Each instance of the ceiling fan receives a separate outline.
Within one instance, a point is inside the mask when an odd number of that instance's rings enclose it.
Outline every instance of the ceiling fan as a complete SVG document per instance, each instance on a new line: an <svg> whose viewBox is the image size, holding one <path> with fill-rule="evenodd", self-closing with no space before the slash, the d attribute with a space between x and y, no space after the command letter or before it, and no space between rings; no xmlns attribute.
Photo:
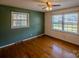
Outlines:
<svg viewBox="0 0 79 59"><path fill-rule="evenodd" d="M37 0L38 2L41 2L41 4L39 6L41 6L43 10L50 11L53 9L53 7L58 7L58 6L62 6L60 4L54 4L54 3L58 3L61 2L61 0ZM44 3L42 4L42 3Z"/></svg>

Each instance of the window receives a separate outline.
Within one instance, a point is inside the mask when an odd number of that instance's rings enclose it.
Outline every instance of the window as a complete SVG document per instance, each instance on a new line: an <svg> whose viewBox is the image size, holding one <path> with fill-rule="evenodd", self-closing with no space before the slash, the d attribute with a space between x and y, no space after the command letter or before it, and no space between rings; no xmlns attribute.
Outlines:
<svg viewBox="0 0 79 59"><path fill-rule="evenodd" d="M77 33L77 26L78 18L76 13L74 14L65 14L64 17L64 31L70 32L74 32Z"/></svg>
<svg viewBox="0 0 79 59"><path fill-rule="evenodd" d="M64 31L67 32L77 33L78 29L77 30L78 26L78 13L71 13L67 14L59 15L55 15L52 17L52 21L53 29L58 30Z"/></svg>
<svg viewBox="0 0 79 59"><path fill-rule="evenodd" d="M62 30L62 15L54 15L53 18L55 20L52 20L53 24L53 29Z"/></svg>
<svg viewBox="0 0 79 59"><path fill-rule="evenodd" d="M11 12L11 28L20 28L29 27L29 13L25 13L17 12Z"/></svg>

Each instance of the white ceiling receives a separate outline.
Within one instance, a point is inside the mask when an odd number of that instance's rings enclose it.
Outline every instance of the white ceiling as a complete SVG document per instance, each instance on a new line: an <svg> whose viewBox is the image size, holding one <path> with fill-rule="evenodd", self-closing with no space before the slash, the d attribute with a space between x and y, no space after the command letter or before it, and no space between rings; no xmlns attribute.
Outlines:
<svg viewBox="0 0 79 59"><path fill-rule="evenodd" d="M37 5L40 5L42 3L32 0L0 0L0 4L7 5L15 7L23 8L32 10L44 12L46 10L41 9L43 8ZM57 7L53 7L53 10L55 10L63 8L67 8L77 6L79 6L79 0L61 0L63 1L57 4L61 4L61 6ZM41 0L39 0L39 1L40 1ZM53 3L53 2L52 1L52 3Z"/></svg>

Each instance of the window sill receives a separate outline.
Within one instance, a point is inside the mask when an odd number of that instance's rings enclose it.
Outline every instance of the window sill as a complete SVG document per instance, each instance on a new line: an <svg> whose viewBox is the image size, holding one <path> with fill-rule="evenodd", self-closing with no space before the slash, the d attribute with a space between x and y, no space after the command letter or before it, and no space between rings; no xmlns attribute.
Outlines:
<svg viewBox="0 0 79 59"><path fill-rule="evenodd" d="M29 26L21 27L14 26L16 27L11 27L11 29L18 29L25 28L29 28Z"/></svg>
<svg viewBox="0 0 79 59"><path fill-rule="evenodd" d="M79 34L77 33L68 32L59 30L53 29L53 31L55 31L65 33L69 34L78 35L79 37Z"/></svg>

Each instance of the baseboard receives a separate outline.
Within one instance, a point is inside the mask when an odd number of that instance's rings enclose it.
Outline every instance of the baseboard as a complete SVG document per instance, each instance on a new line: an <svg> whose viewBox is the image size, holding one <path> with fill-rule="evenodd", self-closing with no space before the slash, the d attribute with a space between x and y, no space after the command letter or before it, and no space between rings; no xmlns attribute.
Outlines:
<svg viewBox="0 0 79 59"><path fill-rule="evenodd" d="M21 40L24 41L36 38L41 36L45 34L40 34L42 35L38 35L27 39Z"/></svg>
<svg viewBox="0 0 79 59"><path fill-rule="evenodd" d="M16 42L6 45L0 47L0 48L4 48L15 44L19 42L29 40L39 37L44 35L45 34L42 34L29 38Z"/></svg>

